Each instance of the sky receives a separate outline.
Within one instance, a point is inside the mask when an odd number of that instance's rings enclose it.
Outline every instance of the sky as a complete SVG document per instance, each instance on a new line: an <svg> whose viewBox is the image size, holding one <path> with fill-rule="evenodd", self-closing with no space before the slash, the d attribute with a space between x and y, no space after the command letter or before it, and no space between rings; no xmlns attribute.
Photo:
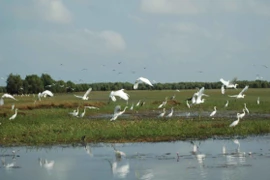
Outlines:
<svg viewBox="0 0 270 180"><path fill-rule="evenodd" d="M53 79L66 81L70 80L77 83L114 82L133 82L141 76L147 78L153 82L181 82L185 81L216 82L221 78L230 80L236 77L240 80L252 80L261 79L270 81L270 1L264 0L119 0L26 0L22 1L14 0L0 0L0 85L6 85L5 79L11 73L20 75L24 79L26 75L47 73L51 75Z"/></svg>

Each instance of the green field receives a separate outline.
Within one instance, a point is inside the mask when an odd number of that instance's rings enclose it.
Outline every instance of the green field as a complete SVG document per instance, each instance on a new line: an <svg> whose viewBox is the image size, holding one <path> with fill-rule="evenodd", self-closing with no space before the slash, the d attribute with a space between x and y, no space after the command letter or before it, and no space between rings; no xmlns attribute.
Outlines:
<svg viewBox="0 0 270 180"><path fill-rule="evenodd" d="M11 99L5 99L5 104L0 107L0 144L5 145L34 145L49 144L80 143L81 137L85 135L85 141L90 142L117 142L166 141L183 140L191 138L207 138L216 136L221 137L255 135L265 134L270 132L270 89L248 89L245 99L236 99L227 96L237 94L242 90L228 89L225 95L221 94L220 90L205 90L205 94L209 95L204 104L192 106L190 109L186 106L186 99L191 97L197 90L181 90L178 92L174 90L132 91L125 91L131 96L127 105L136 104L140 100L146 103L142 106L134 106L134 110L127 109L123 116L118 117L116 121L111 122L110 119L116 105L121 105L122 109L126 106L126 102L118 97L116 102L109 101L109 91L92 91L89 96L89 100L84 101L73 96L73 94L57 94L50 98L44 98L40 101L37 100L37 96L16 96L18 102ZM236 112L242 112L245 102L250 112L245 116L235 128L229 128L229 125L236 119ZM168 101L165 107L167 115L172 107L174 107L174 115L170 118L160 118L156 117L163 111L157 107L164 101L165 97L168 97ZM99 108L99 110L87 109L84 118L73 117L69 114L79 106L81 113L86 105L94 106ZM8 120L15 112L10 108L14 104L18 110L18 116L13 120ZM213 110L214 105L217 107L217 113L213 120L209 115ZM175 100L169 100L172 95L176 95ZM229 99L229 105L226 109L224 105ZM260 97L260 105L256 102L258 97ZM185 113L190 113L192 116L186 117ZM83 95L84 92L74 94Z"/></svg>

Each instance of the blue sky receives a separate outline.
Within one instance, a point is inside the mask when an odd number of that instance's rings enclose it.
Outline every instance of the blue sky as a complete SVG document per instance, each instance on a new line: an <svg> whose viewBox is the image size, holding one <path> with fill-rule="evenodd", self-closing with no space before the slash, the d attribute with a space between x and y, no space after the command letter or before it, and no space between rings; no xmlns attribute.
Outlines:
<svg viewBox="0 0 270 180"><path fill-rule="evenodd" d="M270 2L266 0L128 0L118 0L114 1L102 0L20 0L0 1L0 78L0 85L5 85L5 78L9 73L18 74L24 79L26 75L48 73L56 80L60 80L89 83L98 82L133 82L140 76L147 77L150 81L163 82L198 81L216 82L221 78L229 80L237 76L239 80L253 80L257 79L270 80L269 68L270 46Z"/></svg>

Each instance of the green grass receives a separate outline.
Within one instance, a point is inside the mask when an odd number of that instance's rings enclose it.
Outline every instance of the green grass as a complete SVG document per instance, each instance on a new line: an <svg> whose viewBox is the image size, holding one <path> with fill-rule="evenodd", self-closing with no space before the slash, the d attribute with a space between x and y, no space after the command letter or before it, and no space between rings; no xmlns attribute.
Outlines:
<svg viewBox="0 0 270 180"><path fill-rule="evenodd" d="M57 94L53 97L34 102L37 99L32 96L16 97L19 101L15 101L10 99L5 99L5 104L0 107L0 144L5 145L31 145L79 143L84 134L86 137L85 142L125 142L166 141L183 140L191 138L197 138L202 139L217 136L223 137L239 135L244 136L265 134L270 132L270 95L270 89L248 89L245 99L239 99L229 98L228 95L238 94L240 90L228 89L225 95L221 95L220 90L205 90L205 94L209 94L204 104L194 106L190 109L187 108L185 100L193 95L196 90L183 90L179 92L171 90L165 91L125 91L130 95L129 106L133 103L135 104L140 100L145 101L145 106L135 107L133 111L128 109L126 112L129 116L121 116L114 122L109 121L115 106L119 104L123 107L127 104L124 100L118 99L117 102L109 102L109 92L99 91L94 91L90 93L90 100L86 101L76 98L71 94ZM157 118L157 115L162 111L156 107L167 97L169 98L175 94L177 98L173 101L169 100L166 106L167 114L171 106L175 107L175 114L190 112L200 114L191 118L176 116L169 118ZM87 110L85 118L71 117L68 113L80 106L80 112L85 105L92 105L100 108L100 110ZM241 112L243 108L245 102L251 113L245 117L235 128L229 128L229 124L236 120L236 112ZM205 112L210 114L214 106L217 106L217 115L223 114L212 119L207 116L199 116ZM11 121L7 119L15 112L10 110L13 103L18 110L18 114L15 120ZM228 108L224 108L225 100L230 100ZM257 97L260 97L261 102L259 106L256 103ZM108 115L101 118L96 118L104 114Z"/></svg>

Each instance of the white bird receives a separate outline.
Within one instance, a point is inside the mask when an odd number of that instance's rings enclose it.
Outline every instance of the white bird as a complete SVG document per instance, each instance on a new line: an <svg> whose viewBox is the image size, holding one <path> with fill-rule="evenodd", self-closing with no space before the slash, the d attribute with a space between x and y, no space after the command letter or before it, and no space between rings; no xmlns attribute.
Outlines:
<svg viewBox="0 0 270 180"><path fill-rule="evenodd" d="M2 164L5 168L11 168L15 167L15 162L10 163L6 163L5 158L1 158Z"/></svg>
<svg viewBox="0 0 270 180"><path fill-rule="evenodd" d="M75 117L77 117L79 113L79 107L77 107L77 110L73 110L75 111L68 113Z"/></svg>
<svg viewBox="0 0 270 180"><path fill-rule="evenodd" d="M228 107L229 102L228 99L224 107Z"/></svg>
<svg viewBox="0 0 270 180"><path fill-rule="evenodd" d="M117 105L114 110L114 112L113 117L109 120L112 121L113 121L117 119L118 117L119 116L123 114L128 107L128 106L125 107L123 111L119 111L121 110L121 106L119 105Z"/></svg>
<svg viewBox="0 0 270 180"><path fill-rule="evenodd" d="M246 103L244 103L244 107L247 113L249 114L249 111L246 105Z"/></svg>
<svg viewBox="0 0 270 180"><path fill-rule="evenodd" d="M81 113L80 117L83 118L86 112L86 107L84 107L84 111Z"/></svg>
<svg viewBox="0 0 270 180"><path fill-rule="evenodd" d="M125 90L123 89L121 89L117 91L111 91L110 95L109 96L112 100L113 101L115 102L116 100L115 96L117 96L127 101L128 101L129 97L129 95L123 91Z"/></svg>
<svg viewBox="0 0 270 180"><path fill-rule="evenodd" d="M99 110L99 108L98 107L90 106L85 106L85 108L91 109L95 109Z"/></svg>
<svg viewBox="0 0 270 180"><path fill-rule="evenodd" d="M16 107L15 111L15 115L14 113L9 119L10 120L12 120L16 118L18 109Z"/></svg>
<svg viewBox="0 0 270 180"><path fill-rule="evenodd" d="M212 117L216 114L217 110L215 105L214 107L214 111L212 111L212 114L211 112L210 117Z"/></svg>
<svg viewBox="0 0 270 180"><path fill-rule="evenodd" d="M190 104L189 104L188 100L186 100L186 104L188 108L190 108Z"/></svg>
<svg viewBox="0 0 270 180"><path fill-rule="evenodd" d="M221 94L225 94L225 89L223 84L221 87Z"/></svg>
<svg viewBox="0 0 270 180"><path fill-rule="evenodd" d="M162 113L159 114L158 117L164 117L164 116L166 112L165 108L164 107Z"/></svg>
<svg viewBox="0 0 270 180"><path fill-rule="evenodd" d="M229 82L231 81L226 81L222 78L221 77L220 82L222 82L223 85L227 87L225 88L235 88L236 89L238 85L239 84L233 84Z"/></svg>
<svg viewBox="0 0 270 180"><path fill-rule="evenodd" d="M124 152L114 149L115 155L117 159L121 159L122 157L126 157L126 154Z"/></svg>
<svg viewBox="0 0 270 180"><path fill-rule="evenodd" d="M142 77L139 77L135 82L133 86L134 89L138 89L138 85L141 83L144 83L149 85L153 87L152 83L146 78Z"/></svg>
<svg viewBox="0 0 270 180"><path fill-rule="evenodd" d="M12 104L11 109L12 110L14 110L15 106L16 105Z"/></svg>
<svg viewBox="0 0 270 180"><path fill-rule="evenodd" d="M245 115L245 109L243 109L243 113L239 114L239 118L242 119Z"/></svg>
<svg viewBox="0 0 270 180"><path fill-rule="evenodd" d="M248 85L246 86L245 87L238 95L229 95L229 97L234 97L238 99L239 98L244 98L245 96L245 94L242 94L246 91L248 91L246 90L250 87Z"/></svg>
<svg viewBox="0 0 270 180"><path fill-rule="evenodd" d="M90 98L88 96L92 89L91 87L90 87L83 96L75 95L74 96L78 98L81 98L83 100L87 100Z"/></svg>
<svg viewBox="0 0 270 180"><path fill-rule="evenodd" d="M2 98L0 98L0 106L4 105L4 99Z"/></svg>
<svg viewBox="0 0 270 180"><path fill-rule="evenodd" d="M48 90L46 90L41 93L41 97L46 97L47 95L51 97L53 97L54 96L52 92Z"/></svg>
<svg viewBox="0 0 270 180"><path fill-rule="evenodd" d="M237 120L235 120L235 121L231 123L229 127L234 127L239 123L240 119L239 115L241 114L239 113L237 113Z"/></svg>
<svg viewBox="0 0 270 180"><path fill-rule="evenodd" d="M164 101L157 107L160 108L164 107L167 103L167 98L166 96L165 101Z"/></svg>
<svg viewBox="0 0 270 180"><path fill-rule="evenodd" d="M172 117L174 110L173 111L174 107L173 108L172 106L171 111L166 117Z"/></svg>
<svg viewBox="0 0 270 180"><path fill-rule="evenodd" d="M130 110L133 110L134 106L134 104L133 102L130 108Z"/></svg>
<svg viewBox="0 0 270 180"><path fill-rule="evenodd" d="M19 101L12 96L12 95L6 93L2 95L2 99L5 98L9 98L17 101Z"/></svg>
<svg viewBox="0 0 270 180"><path fill-rule="evenodd" d="M136 105L137 106L139 106L141 102L141 100L139 100Z"/></svg>
<svg viewBox="0 0 270 180"><path fill-rule="evenodd" d="M53 168L55 162L53 160L49 161L46 159L42 160L40 157L39 160L40 166L45 168L49 170Z"/></svg>
<svg viewBox="0 0 270 180"><path fill-rule="evenodd" d="M226 154L226 148L224 144L222 148L222 153L223 155Z"/></svg>
<svg viewBox="0 0 270 180"><path fill-rule="evenodd" d="M260 102L260 97L258 97L257 99L257 103L259 106Z"/></svg>
<svg viewBox="0 0 270 180"><path fill-rule="evenodd" d="M193 104L199 104L204 103L205 99L202 99L202 96L209 96L205 94L204 93L205 88L203 86L199 91L193 94L192 101Z"/></svg>

